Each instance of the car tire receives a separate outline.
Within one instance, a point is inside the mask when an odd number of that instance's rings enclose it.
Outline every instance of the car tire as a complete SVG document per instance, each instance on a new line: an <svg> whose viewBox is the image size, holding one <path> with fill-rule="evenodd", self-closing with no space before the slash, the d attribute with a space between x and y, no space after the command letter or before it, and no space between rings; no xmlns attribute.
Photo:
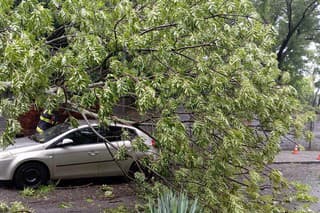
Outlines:
<svg viewBox="0 0 320 213"><path fill-rule="evenodd" d="M28 162L30 163L25 163L20 166L19 166L14 175L13 181L15 186L19 189L22 189L26 187L35 188L39 187L41 185L46 185L49 179L49 173L47 169L43 164L35 162Z"/></svg>

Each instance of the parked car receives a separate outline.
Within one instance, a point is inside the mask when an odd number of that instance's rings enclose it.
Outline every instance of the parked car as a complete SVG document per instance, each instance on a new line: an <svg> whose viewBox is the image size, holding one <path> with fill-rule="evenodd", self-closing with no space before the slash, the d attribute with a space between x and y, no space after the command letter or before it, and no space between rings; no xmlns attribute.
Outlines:
<svg viewBox="0 0 320 213"><path fill-rule="evenodd" d="M52 127L41 134L37 134L27 137L16 139L15 144L1 150L0 153L0 180L13 181L17 188L32 187L37 187L48 182L48 180L82 178L108 176L119 176L124 175L112 155L115 154L117 147L125 146L130 154L133 158L128 158L118 161L125 172L129 172L136 167L134 158L138 159L147 156L152 156L156 152L155 143L153 139L144 132L134 127L120 124L111 124L107 127L100 126L95 122L91 122L91 127L82 121L80 126L76 128L72 128L70 124L65 123ZM140 137L147 146L148 151L144 152L134 152L131 142L136 137ZM111 143L107 143L109 148L113 154L109 154L105 141L92 130L92 127L100 134ZM122 137L126 134L126 140Z"/></svg>

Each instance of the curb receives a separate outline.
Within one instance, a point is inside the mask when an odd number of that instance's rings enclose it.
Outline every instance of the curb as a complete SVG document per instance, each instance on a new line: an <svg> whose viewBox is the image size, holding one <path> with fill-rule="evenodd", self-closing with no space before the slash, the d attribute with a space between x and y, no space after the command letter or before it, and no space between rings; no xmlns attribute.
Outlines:
<svg viewBox="0 0 320 213"><path fill-rule="evenodd" d="M278 161L280 162L272 162L272 164L320 164L320 161L280 161L282 162Z"/></svg>

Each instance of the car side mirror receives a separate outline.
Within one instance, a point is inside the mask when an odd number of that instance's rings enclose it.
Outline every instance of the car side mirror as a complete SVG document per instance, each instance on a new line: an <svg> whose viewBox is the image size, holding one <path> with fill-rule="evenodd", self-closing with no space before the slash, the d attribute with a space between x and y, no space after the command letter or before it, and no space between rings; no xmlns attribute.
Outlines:
<svg viewBox="0 0 320 213"><path fill-rule="evenodd" d="M64 140L58 145L63 146L64 146L73 144L73 140L68 138L64 138L66 139L62 139Z"/></svg>

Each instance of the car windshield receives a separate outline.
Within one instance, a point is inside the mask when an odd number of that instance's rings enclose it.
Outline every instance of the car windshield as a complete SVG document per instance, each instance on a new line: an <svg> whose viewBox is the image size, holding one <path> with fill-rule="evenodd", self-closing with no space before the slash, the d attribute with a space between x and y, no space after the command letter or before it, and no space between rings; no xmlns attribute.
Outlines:
<svg viewBox="0 0 320 213"><path fill-rule="evenodd" d="M68 123L62 123L46 130L42 133L37 133L31 136L31 140L32 139L38 142L43 143L48 141L69 130L72 129L71 125Z"/></svg>

